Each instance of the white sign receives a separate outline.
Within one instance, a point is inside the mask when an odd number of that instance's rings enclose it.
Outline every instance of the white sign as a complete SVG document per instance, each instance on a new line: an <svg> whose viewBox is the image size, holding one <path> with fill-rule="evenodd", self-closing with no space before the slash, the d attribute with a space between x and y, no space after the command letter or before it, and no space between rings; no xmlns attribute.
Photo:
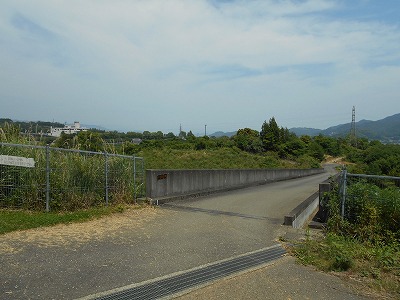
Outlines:
<svg viewBox="0 0 400 300"><path fill-rule="evenodd" d="M0 165L18 166L31 168L35 167L35 162L33 158L29 158L13 156L4 155L0 155Z"/></svg>

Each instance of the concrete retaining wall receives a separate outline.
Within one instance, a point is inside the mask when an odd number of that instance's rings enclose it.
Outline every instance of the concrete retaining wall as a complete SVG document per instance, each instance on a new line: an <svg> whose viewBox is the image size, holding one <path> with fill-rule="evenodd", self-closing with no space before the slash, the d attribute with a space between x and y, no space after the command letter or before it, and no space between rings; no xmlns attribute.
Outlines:
<svg viewBox="0 0 400 300"><path fill-rule="evenodd" d="M225 170L146 170L146 197L153 199L157 199L189 196L204 193L211 193L217 191L221 191L263 184L270 182L291 179L318 174L325 171L322 169L229 169Z"/></svg>

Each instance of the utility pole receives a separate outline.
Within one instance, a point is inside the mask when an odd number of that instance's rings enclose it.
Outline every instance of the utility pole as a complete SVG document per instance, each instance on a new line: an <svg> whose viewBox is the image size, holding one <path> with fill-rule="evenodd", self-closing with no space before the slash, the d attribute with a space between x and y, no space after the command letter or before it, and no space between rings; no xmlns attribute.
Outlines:
<svg viewBox="0 0 400 300"><path fill-rule="evenodd" d="M205 125L205 136L207 136L207 125Z"/></svg>

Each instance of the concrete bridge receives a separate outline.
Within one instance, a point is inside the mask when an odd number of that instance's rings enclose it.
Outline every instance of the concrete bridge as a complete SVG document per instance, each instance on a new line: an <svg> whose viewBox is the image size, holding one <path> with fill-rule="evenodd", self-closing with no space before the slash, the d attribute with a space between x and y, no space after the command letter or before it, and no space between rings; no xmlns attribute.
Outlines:
<svg viewBox="0 0 400 300"><path fill-rule="evenodd" d="M2 268L0 291L0 299L72 299L92 295L88 299L96 298L100 293L181 272L263 249L274 248L280 236L284 236L289 227L282 225L284 216L306 199L318 189L318 184L334 173L333 167L328 166L325 172L310 176L281 181L190 199L175 201L151 210L149 215L145 210L128 214L123 224L115 227L107 225L110 220L100 220L97 224L100 228L105 221L106 234L98 235L98 230L83 227L89 236L85 239L78 239L68 233L68 226L62 227L63 238L59 240L56 235L57 229L36 229L33 238L28 231L24 233L13 233L0 236L0 264ZM16 250L8 253L7 248Z"/></svg>

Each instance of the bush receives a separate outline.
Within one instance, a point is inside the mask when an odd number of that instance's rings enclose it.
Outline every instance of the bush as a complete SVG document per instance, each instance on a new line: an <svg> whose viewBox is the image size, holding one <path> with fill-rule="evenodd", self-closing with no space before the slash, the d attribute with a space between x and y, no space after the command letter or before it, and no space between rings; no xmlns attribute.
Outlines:
<svg viewBox="0 0 400 300"><path fill-rule="evenodd" d="M391 187L381 188L375 185L362 181L348 185L345 206L345 218L343 221L340 215L340 211L341 201L338 195L338 186L330 193L328 229L332 232L353 236L362 241L371 241L375 243L383 242L388 243L400 238L399 228L400 220L400 189L392 186Z"/></svg>

